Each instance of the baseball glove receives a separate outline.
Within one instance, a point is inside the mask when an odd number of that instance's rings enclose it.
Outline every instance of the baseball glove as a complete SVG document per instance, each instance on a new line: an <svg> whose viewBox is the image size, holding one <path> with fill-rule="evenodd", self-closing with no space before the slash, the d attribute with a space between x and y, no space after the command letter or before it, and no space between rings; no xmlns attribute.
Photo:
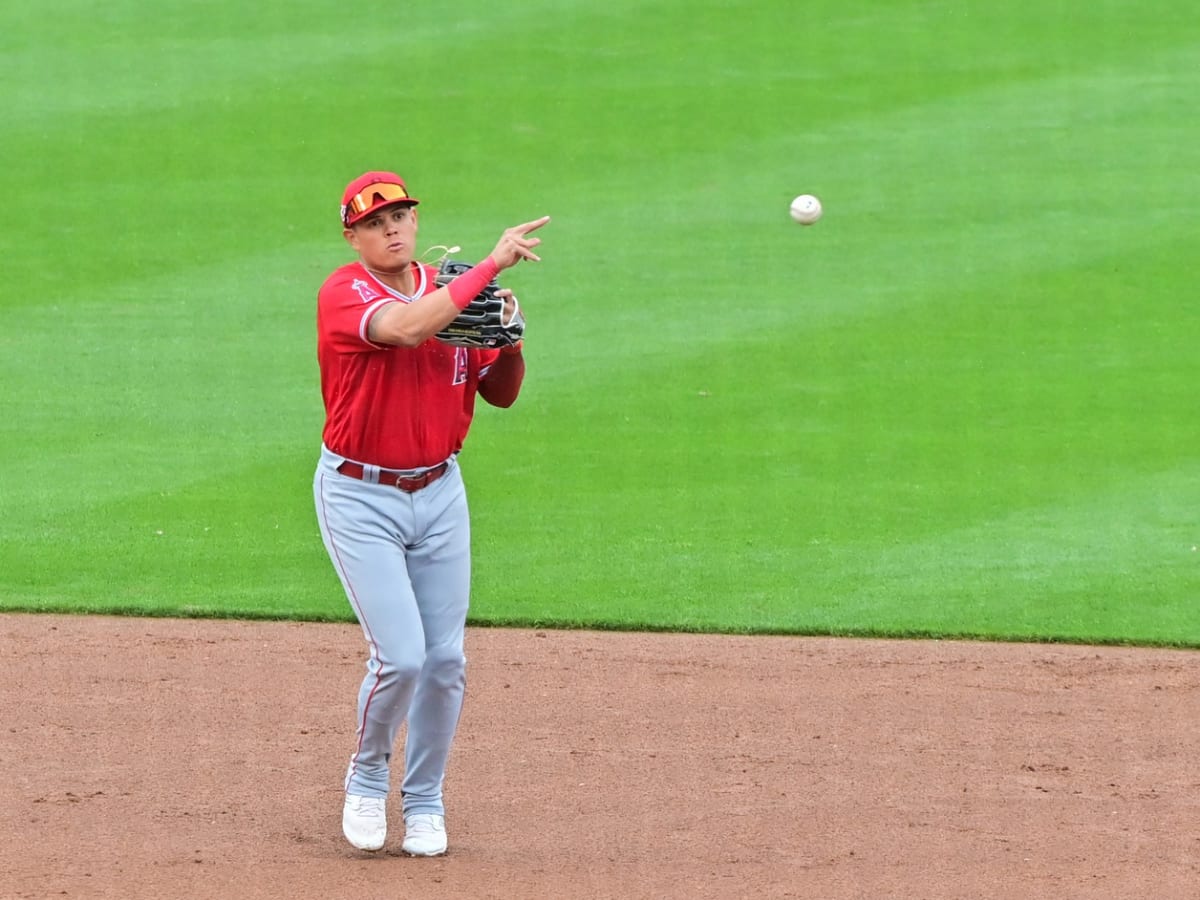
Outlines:
<svg viewBox="0 0 1200 900"><path fill-rule="evenodd" d="M435 335L438 340L454 346L481 348L499 348L516 345L522 338L525 330L525 321L514 296L514 311L508 321L504 321L505 299L496 295L500 287L494 278L453 321ZM471 268L473 264L447 259L440 263L436 281L438 287L443 287L456 277Z"/></svg>

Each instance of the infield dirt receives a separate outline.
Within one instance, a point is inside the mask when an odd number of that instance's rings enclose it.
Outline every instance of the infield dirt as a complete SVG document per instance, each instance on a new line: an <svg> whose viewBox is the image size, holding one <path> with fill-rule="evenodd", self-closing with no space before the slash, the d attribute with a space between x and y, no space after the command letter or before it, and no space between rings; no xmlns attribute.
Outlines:
<svg viewBox="0 0 1200 900"><path fill-rule="evenodd" d="M1075 646L469 629L469 693L446 785L451 852L440 860L403 857L396 795L391 802L393 832L383 853L354 852L340 836L341 782L353 739L354 699L363 671L363 642L357 626L17 615L0 615L0 765L0 898L506 898L1193 898L1200 886L1200 656L1195 652Z"/></svg>

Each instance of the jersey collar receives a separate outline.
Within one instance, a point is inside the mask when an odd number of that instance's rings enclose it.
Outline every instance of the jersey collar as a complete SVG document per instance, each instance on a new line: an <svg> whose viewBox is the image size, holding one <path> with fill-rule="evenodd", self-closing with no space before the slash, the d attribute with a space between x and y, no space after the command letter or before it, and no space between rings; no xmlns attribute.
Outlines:
<svg viewBox="0 0 1200 900"><path fill-rule="evenodd" d="M360 266L369 278L380 288L393 297L407 303L423 295L427 284L427 275L425 267L415 260L411 265L416 266L416 287L413 295L405 295L384 283L360 262Z"/></svg>

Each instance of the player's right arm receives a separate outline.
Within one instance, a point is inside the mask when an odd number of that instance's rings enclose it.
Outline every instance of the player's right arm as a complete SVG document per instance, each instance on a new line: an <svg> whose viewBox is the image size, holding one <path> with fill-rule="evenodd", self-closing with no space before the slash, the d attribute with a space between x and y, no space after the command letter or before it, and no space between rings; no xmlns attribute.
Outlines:
<svg viewBox="0 0 1200 900"><path fill-rule="evenodd" d="M473 297L481 291L497 272L514 266L523 259L541 261L534 251L542 239L528 235L549 222L549 216L544 217L506 229L488 258L447 285L408 303L393 302L382 306L370 318L367 335L371 343L415 347L432 337L452 322Z"/></svg>
<svg viewBox="0 0 1200 900"><path fill-rule="evenodd" d="M424 295L409 303L396 301L383 306L371 318L368 331L369 339L373 343L412 347L417 346L444 328L457 317L460 310L452 300L447 286Z"/></svg>

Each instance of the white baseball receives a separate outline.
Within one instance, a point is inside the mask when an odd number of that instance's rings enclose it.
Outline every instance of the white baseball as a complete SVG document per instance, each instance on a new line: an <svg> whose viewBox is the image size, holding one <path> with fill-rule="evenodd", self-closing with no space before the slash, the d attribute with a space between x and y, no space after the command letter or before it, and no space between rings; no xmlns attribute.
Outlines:
<svg viewBox="0 0 1200 900"><path fill-rule="evenodd" d="M790 215L797 222L803 225L811 225L820 219L823 213L822 205L818 198L808 193L795 197L790 206Z"/></svg>

